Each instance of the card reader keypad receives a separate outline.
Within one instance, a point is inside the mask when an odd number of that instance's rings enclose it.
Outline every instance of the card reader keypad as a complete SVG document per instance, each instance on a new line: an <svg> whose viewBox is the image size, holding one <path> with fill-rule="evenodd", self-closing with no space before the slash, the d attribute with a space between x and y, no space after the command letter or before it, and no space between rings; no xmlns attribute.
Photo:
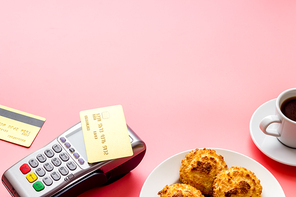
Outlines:
<svg viewBox="0 0 296 197"><path fill-rule="evenodd" d="M70 152L79 163L79 164L83 165L85 162L83 158L81 157L80 156L76 151L75 153L75 150L72 146L71 148L71 144L68 142L67 141L65 137L60 137L59 139ZM60 158L64 161L67 161L65 160L69 159L67 154L66 155L62 154L60 154ZM73 168L72 165L71 167Z"/></svg>
<svg viewBox="0 0 296 197"><path fill-rule="evenodd" d="M68 180L68 176L72 176L71 171L74 171L78 166L71 160L67 153L62 151L62 147L58 144L54 144L51 149L49 148L44 151L44 152L39 154L34 158L29 159L28 163L25 163L20 167L20 171L25 175L28 182L32 183L33 188L37 191L41 191L47 186L53 185L54 181L59 181L63 176L65 180Z"/></svg>

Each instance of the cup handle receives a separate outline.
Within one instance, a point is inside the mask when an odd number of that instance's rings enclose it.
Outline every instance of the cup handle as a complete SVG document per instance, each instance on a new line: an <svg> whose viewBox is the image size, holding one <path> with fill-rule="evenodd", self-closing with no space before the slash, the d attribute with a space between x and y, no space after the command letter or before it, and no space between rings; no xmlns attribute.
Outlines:
<svg viewBox="0 0 296 197"><path fill-rule="evenodd" d="M277 115L270 115L262 119L259 126L262 131L267 135L270 135L276 137L280 137L281 135L277 130L277 133L272 133L267 131L267 128L270 124L275 123L281 123L280 117Z"/></svg>

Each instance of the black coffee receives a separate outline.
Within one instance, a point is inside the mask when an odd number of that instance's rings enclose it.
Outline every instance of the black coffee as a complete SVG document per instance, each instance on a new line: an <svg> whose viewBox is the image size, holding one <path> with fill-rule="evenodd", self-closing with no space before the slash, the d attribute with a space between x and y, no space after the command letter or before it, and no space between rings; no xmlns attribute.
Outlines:
<svg viewBox="0 0 296 197"><path fill-rule="evenodd" d="M293 97L289 98L283 102L281 106L281 110L284 115L290 119L294 121L296 121L296 97Z"/></svg>

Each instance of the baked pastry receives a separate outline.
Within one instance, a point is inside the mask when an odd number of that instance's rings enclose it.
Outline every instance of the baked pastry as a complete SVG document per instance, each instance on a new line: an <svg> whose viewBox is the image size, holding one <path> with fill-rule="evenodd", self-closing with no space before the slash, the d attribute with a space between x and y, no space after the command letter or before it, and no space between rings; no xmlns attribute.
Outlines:
<svg viewBox="0 0 296 197"><path fill-rule="evenodd" d="M160 192L159 190L158 195L160 195L160 197L204 197L204 195L202 195L201 191L198 190L192 186L186 184L176 183L177 184L168 185L170 186L166 185Z"/></svg>
<svg viewBox="0 0 296 197"><path fill-rule="evenodd" d="M226 163L221 155L217 154L215 150L209 149L203 148L205 149L196 149L187 154L181 163L180 172L180 179L182 183L188 184L196 188L201 191L205 195L212 195L213 192L212 187L215 178L218 173L223 170L227 170L228 168Z"/></svg>
<svg viewBox="0 0 296 197"><path fill-rule="evenodd" d="M260 197L262 192L262 187L259 180L254 173L247 169L243 167L232 167L228 170L225 170L219 173L216 178L213 185L213 197Z"/></svg>

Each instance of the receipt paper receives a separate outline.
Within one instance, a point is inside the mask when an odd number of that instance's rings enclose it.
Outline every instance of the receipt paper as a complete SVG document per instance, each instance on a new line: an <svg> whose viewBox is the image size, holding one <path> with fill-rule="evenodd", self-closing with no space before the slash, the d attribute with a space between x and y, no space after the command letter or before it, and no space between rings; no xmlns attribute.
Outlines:
<svg viewBox="0 0 296 197"><path fill-rule="evenodd" d="M80 112L80 116L86 150L87 155L87 159L89 163L93 163L108 160L125 157L132 156L133 152L129 135L124 115L122 106L120 105L113 106L100 108L83 111Z"/></svg>
<svg viewBox="0 0 296 197"><path fill-rule="evenodd" d="M43 125L45 121L45 118L44 118L24 112L14 109L0 105L0 139L26 147L30 147L35 138Z"/></svg>

